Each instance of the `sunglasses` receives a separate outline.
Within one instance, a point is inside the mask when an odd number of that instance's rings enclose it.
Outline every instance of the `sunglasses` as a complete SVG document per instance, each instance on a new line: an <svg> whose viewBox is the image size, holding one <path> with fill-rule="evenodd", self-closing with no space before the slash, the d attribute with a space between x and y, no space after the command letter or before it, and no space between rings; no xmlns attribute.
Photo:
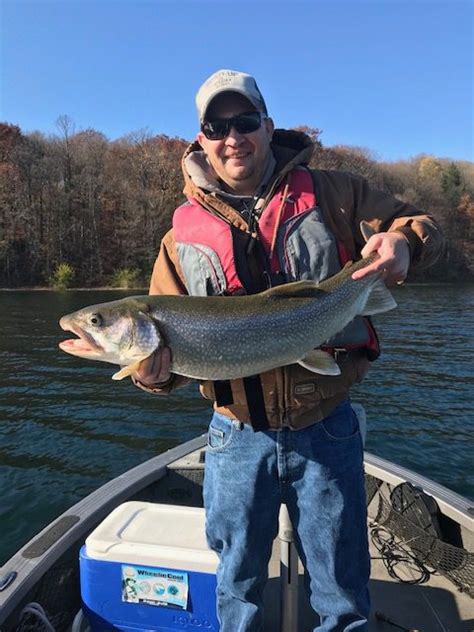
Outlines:
<svg viewBox="0 0 474 632"><path fill-rule="evenodd" d="M264 116L261 112L253 111L247 113L243 113L228 119L216 119L203 122L201 126L202 133L210 140L221 140L227 137L232 127L240 134L246 134L254 132L260 128Z"/></svg>

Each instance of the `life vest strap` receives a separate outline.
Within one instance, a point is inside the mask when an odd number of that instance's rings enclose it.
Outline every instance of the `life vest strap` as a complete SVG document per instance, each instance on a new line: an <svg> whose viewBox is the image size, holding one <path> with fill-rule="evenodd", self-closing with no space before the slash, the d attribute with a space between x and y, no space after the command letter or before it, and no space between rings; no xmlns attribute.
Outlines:
<svg viewBox="0 0 474 632"><path fill-rule="evenodd" d="M214 383L215 400L218 407L226 406L230 405L234 403L230 381L228 380L215 380Z"/></svg>
<svg viewBox="0 0 474 632"><path fill-rule="evenodd" d="M243 383L248 406L251 425L254 431L258 431L267 430L269 427L269 421L266 413L264 397L261 379L259 375L243 378Z"/></svg>

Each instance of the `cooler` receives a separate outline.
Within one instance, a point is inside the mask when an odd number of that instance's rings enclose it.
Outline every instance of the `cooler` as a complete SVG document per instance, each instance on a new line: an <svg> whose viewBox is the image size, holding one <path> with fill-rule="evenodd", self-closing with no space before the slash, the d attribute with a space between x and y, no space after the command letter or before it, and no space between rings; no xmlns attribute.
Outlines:
<svg viewBox="0 0 474 632"><path fill-rule="evenodd" d="M204 509L133 501L118 506L89 536L80 553L81 593L84 611L93 632L116 630L131 631L158 631L165 632L184 629L219 630L216 612L216 581L217 555L206 546Z"/></svg>

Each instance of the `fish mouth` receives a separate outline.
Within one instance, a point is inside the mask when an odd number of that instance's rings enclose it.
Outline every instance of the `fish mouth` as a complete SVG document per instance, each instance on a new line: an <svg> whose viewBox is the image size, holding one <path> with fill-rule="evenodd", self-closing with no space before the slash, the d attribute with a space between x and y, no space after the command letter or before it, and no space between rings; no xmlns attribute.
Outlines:
<svg viewBox="0 0 474 632"><path fill-rule="evenodd" d="M62 350L73 355L90 356L103 355L105 352L104 348L96 342L90 334L77 325L71 324L61 319L59 323L62 329L75 334L79 338L68 339L60 342L58 347Z"/></svg>

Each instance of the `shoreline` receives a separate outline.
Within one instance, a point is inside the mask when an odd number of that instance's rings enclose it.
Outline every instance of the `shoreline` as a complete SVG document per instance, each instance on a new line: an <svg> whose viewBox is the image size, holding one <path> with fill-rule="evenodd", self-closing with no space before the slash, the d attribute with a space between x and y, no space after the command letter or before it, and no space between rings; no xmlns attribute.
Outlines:
<svg viewBox="0 0 474 632"><path fill-rule="evenodd" d="M91 287L79 287L67 288L60 290L45 286L24 286L22 287L13 287L15 288L0 287L0 292L30 291L33 292L51 292L92 291L135 291L148 294L149 288L147 287L137 287L125 288L105 286ZM403 285L408 286L459 285L474 285L474 279L467 279L465 280L439 280L417 281L409 281ZM393 287L389 289L399 289Z"/></svg>
<svg viewBox="0 0 474 632"><path fill-rule="evenodd" d="M106 286L102 287L81 287L67 288L63 290L54 289L50 287L36 286L29 287L28 285L24 287L6 288L0 287L0 292L25 291L44 291L59 292L82 291L136 291L134 290L148 292L148 288L144 287L121 288L117 287L110 287Z"/></svg>

